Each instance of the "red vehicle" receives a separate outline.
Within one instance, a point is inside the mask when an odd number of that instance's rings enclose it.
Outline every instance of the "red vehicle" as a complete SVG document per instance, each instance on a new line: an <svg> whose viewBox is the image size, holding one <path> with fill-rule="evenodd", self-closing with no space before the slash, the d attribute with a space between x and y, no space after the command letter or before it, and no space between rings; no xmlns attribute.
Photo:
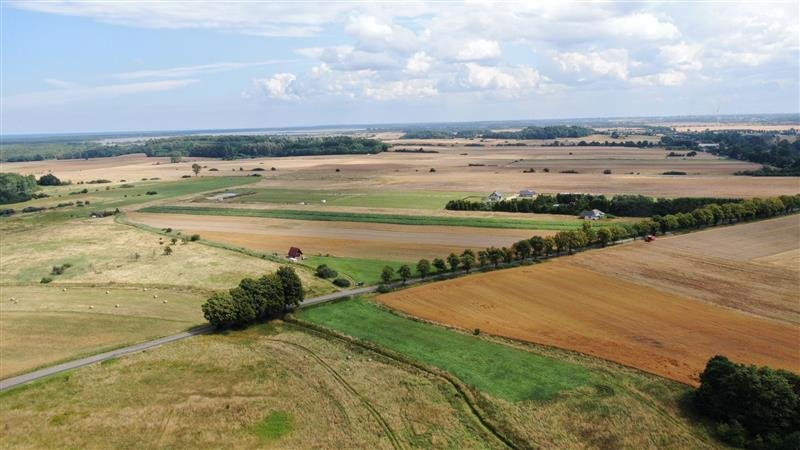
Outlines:
<svg viewBox="0 0 800 450"><path fill-rule="evenodd" d="M644 239L645 242L652 242L656 240L656 237L653 235L646 235Z"/></svg>

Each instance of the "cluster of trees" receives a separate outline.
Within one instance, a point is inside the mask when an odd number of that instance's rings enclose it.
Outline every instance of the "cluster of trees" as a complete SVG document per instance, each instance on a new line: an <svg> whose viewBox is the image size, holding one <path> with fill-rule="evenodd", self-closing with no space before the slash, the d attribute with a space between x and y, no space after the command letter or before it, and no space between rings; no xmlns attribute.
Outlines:
<svg viewBox="0 0 800 450"><path fill-rule="evenodd" d="M431 272L431 266L435 267L439 273L461 269L468 272L474 267L484 268L491 264L496 267L500 264L573 252L586 247L602 246L624 239L661 234L671 231L692 229L750 220L767 218L800 210L800 194L791 196L787 195L762 199L758 198L705 204L704 199L675 199L675 203L664 203L674 209L683 209L693 205L701 205L687 212L661 215L657 214L634 223L619 223L609 226L593 226L588 222L584 222L580 229L561 231L550 237L537 236L516 242L510 247L495 248L491 247L475 253L471 250L466 250L460 255L452 254L444 259L434 259L432 263L421 259L417 266L417 272L423 278Z"/></svg>
<svg viewBox="0 0 800 450"><path fill-rule="evenodd" d="M144 153L149 156L168 156L179 158L183 156L198 157L212 157L228 159L255 157L273 157L342 154L365 154L386 151L389 146L378 140L352 137L348 136L302 137L276 136L272 135L258 136L237 135L229 136L189 136L154 139L143 142L108 145L100 143L86 143L78 147L64 143L62 152L50 152L46 154L22 153L6 159L10 161L21 161L40 160L49 158L68 159L82 159L117 156L134 153Z"/></svg>
<svg viewBox="0 0 800 450"><path fill-rule="evenodd" d="M526 213L543 213L576 215L585 210L597 209L617 216L640 217L691 212L697 208L715 203L732 202L739 202L741 199L730 199L693 197L669 198L655 198L639 195L619 195L609 198L603 195L562 193L557 195L543 194L533 198L517 198L495 202L491 202L464 200L451 200L444 207L449 210L498 211Z"/></svg>
<svg viewBox="0 0 800 450"><path fill-rule="evenodd" d="M242 279L238 286L226 292L216 292L201 306L204 316L208 322L219 328L245 325L255 321L271 319L284 314L287 310L300 304L305 295L304 289L300 279L292 267L282 266L276 273L263 276L257 279L248 278Z"/></svg>
<svg viewBox="0 0 800 450"><path fill-rule="evenodd" d="M31 199L38 187L35 177L32 175L25 176L14 173L0 173L0 204L23 202Z"/></svg>
<svg viewBox="0 0 800 450"><path fill-rule="evenodd" d="M787 371L734 363L725 357L719 355L710 359L700 377L701 385L693 394L693 402L699 412L716 423L716 432L723 440L736 447L761 450L787 450L800 448L800 376Z"/></svg>
<svg viewBox="0 0 800 450"><path fill-rule="evenodd" d="M594 129L582 126L566 125L557 125L553 126L530 126L518 131L506 131L486 132L482 134L482 137L496 139L544 139L567 138L574 138L583 137L597 133Z"/></svg>
<svg viewBox="0 0 800 450"><path fill-rule="evenodd" d="M744 133L736 131L703 131L705 132L674 134L662 137L661 141L663 145L672 146L680 146L697 149L700 142L720 144L718 148L706 148L709 153L725 156L730 158L762 164L769 167L754 171L744 171L739 173L743 175L770 176L791 176L800 175L800 139L793 142L781 138L774 132L760 133Z"/></svg>

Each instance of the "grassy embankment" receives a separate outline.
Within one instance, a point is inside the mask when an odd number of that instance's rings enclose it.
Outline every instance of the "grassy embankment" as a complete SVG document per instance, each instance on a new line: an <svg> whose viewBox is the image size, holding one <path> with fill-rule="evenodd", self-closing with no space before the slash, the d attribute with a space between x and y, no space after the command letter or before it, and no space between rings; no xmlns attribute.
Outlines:
<svg viewBox="0 0 800 450"><path fill-rule="evenodd" d="M706 430L683 411L682 400L689 389L684 385L590 357L550 348L469 335L403 317L366 301L357 299L322 305L303 310L298 314L299 318L403 355L426 365L446 370L480 391L487 404L483 409L521 441L552 448L715 448L720 446L710 438Z"/></svg>
<svg viewBox="0 0 800 450"><path fill-rule="evenodd" d="M427 226L458 226L467 227L554 230L570 230L579 228L584 221L578 220L533 220L506 218L468 217L426 216L368 213L361 213L307 210L274 210L210 207L182 206L151 206L140 210L141 212L154 213L205 215L243 217L252 217L318 221L336 221L378 223ZM595 226L608 226L605 222L591 224Z"/></svg>

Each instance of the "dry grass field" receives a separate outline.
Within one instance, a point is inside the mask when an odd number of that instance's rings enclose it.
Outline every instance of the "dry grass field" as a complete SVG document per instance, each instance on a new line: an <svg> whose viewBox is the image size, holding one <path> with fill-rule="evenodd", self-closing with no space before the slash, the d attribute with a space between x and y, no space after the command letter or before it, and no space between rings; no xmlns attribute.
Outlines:
<svg viewBox="0 0 800 450"><path fill-rule="evenodd" d="M689 234L663 238L648 244L638 243L585 253L570 259L571 264L613 277L654 287L663 291L670 292L800 326L800 214L764 221L707 230Z"/></svg>
<svg viewBox="0 0 800 450"><path fill-rule="evenodd" d="M449 384L418 372L409 372L381 358L338 343L270 324L224 335L201 336L102 364L95 365L2 394L0 439L4 446L19 448L288 448L368 448L383 449L415 447L436 448L502 448L483 430Z"/></svg>
<svg viewBox="0 0 800 450"><path fill-rule="evenodd" d="M111 284L163 285L208 289L230 288L242 278L273 272L280 266L274 262L193 242L172 244L170 238L147 232L116 222L111 217L103 219L90 219L76 220L42 228L34 232L5 233L2 246L3 256L0 266L0 277L4 283L38 283L42 277L51 276L52 267L67 263L72 265L62 275L52 276L54 283L88 283ZM308 288L316 292L330 290L330 286L305 271L300 271L299 275ZM163 254L165 246L170 246L174 252L167 257Z"/></svg>
<svg viewBox="0 0 800 450"><path fill-rule="evenodd" d="M255 168L265 169L262 185L272 187L319 189L437 190L488 192L497 189L514 192L528 187L541 192L587 192L611 194L621 193L660 196L713 196L750 197L797 193L798 177L765 178L732 176L737 171L759 168L757 164L719 158L703 153L693 158L667 158L667 150L611 147L537 147L535 141L524 147L497 147L499 141L480 143L485 147L466 147L467 143L479 143L465 140L443 141L406 141L413 148L423 147L440 153L401 153L391 151L373 155L355 155L264 158L231 161L203 160L204 175L222 175L243 174ZM58 176L75 182L106 178L118 183L122 178L130 181L145 178L176 179L191 174L191 161L172 164L162 158L147 158L138 154L123 157L86 160L58 160L18 163L4 163L4 170L39 175L51 171ZM660 174L670 170L686 171L687 176L665 176ZM579 174L562 174L563 170L577 170ZM535 168L537 173L522 173L527 168ZM611 170L613 174L603 175L605 169Z"/></svg>
<svg viewBox="0 0 800 450"><path fill-rule="evenodd" d="M5 286L0 286L0 355L0 378L28 371L40 366L53 364L59 361L163 336L181 331L204 322L200 307L205 298L196 292L164 288L115 288L83 286L69 286L65 291L63 287L50 285L32 286Z"/></svg>
<svg viewBox="0 0 800 450"><path fill-rule="evenodd" d="M721 308L581 268L568 261L556 262L489 273L407 289L377 297L381 302L408 314L466 329L478 328L492 334L574 350L634 367L679 381L694 384L708 359L716 354L725 354L734 360L800 371L800 355L796 349L800 331L797 327Z"/></svg>
<svg viewBox="0 0 800 450"><path fill-rule="evenodd" d="M540 231L509 229L492 229L469 227L420 226L371 223L310 221L237 217L166 214L130 213L131 220L159 228L168 227L181 230L185 233L198 233L208 240L284 255L290 246L299 246L307 255L328 254L339 256L416 261L420 258L442 257L454 251L460 252L467 248L481 248L489 246L506 246L515 241L537 234L549 235L555 231Z"/></svg>

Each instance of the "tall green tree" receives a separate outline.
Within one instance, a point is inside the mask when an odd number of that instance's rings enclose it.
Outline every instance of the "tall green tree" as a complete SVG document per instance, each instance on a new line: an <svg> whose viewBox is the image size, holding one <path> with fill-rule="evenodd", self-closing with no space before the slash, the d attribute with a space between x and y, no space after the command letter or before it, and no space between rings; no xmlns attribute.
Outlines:
<svg viewBox="0 0 800 450"><path fill-rule="evenodd" d="M454 253L451 253L447 258L448 266L449 264L451 272L456 272L460 264L461 260L459 256Z"/></svg>
<svg viewBox="0 0 800 450"><path fill-rule="evenodd" d="M15 173L0 173L0 204L23 202L31 199L33 194L38 188L34 175L23 176Z"/></svg>
<svg viewBox="0 0 800 450"><path fill-rule="evenodd" d="M195 175L196 176L199 174L202 168L199 164L195 163L193 163L191 167L191 168Z"/></svg>
<svg viewBox="0 0 800 450"><path fill-rule="evenodd" d="M447 263L441 258L435 258L433 261L433 266L438 270L436 271L440 273L444 272L447 268Z"/></svg>
<svg viewBox="0 0 800 450"><path fill-rule="evenodd" d="M471 250L467 251L465 250L462 254L460 258L460 262L461 266L465 271L467 275L474 266L476 261L475 254Z"/></svg>
<svg viewBox="0 0 800 450"><path fill-rule="evenodd" d="M385 284L389 284L395 277L395 273L394 269L390 266L386 265L383 269L381 275L381 279L384 285Z"/></svg>
<svg viewBox="0 0 800 450"><path fill-rule="evenodd" d="M305 296L305 292L301 280L294 269L289 266L281 266L276 273L281 282L283 293L284 303L283 310L291 306L297 306L301 303Z"/></svg>
<svg viewBox="0 0 800 450"><path fill-rule="evenodd" d="M419 260L416 266L417 271L421 278L425 278L430 274L431 270L431 264L428 260L423 258Z"/></svg>
<svg viewBox="0 0 800 450"><path fill-rule="evenodd" d="M412 277L412 271L411 269L408 265L404 264L399 267L398 272L403 284L405 284L408 279Z"/></svg>

